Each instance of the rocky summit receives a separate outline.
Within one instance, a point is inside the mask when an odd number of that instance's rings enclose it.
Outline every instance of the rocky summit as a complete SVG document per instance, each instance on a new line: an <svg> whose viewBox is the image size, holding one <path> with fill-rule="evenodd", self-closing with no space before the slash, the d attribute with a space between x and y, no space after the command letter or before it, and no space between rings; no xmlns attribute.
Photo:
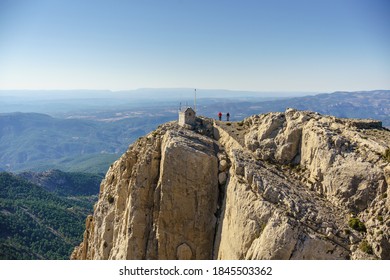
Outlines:
<svg viewBox="0 0 390 280"><path fill-rule="evenodd" d="M199 117L193 125L180 125L176 122L166 123L148 135L137 140L118 161L111 166L101 184L99 198L95 206L93 215L87 218L83 241L72 253L71 259L299 259L390 259L390 149L390 131L382 127L381 122L370 120L342 119L311 112L288 109L283 113L271 113L249 117L240 122L222 122Z"/></svg>

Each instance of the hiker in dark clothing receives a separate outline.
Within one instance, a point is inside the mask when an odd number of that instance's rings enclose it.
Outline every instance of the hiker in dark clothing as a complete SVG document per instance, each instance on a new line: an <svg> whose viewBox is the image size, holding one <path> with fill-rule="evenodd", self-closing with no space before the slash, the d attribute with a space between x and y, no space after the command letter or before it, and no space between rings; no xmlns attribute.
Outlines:
<svg viewBox="0 0 390 280"><path fill-rule="evenodd" d="M219 121L221 121L222 115L222 113L220 112L218 113Z"/></svg>
<svg viewBox="0 0 390 280"><path fill-rule="evenodd" d="M229 111L226 115L227 121L229 121L230 115Z"/></svg>

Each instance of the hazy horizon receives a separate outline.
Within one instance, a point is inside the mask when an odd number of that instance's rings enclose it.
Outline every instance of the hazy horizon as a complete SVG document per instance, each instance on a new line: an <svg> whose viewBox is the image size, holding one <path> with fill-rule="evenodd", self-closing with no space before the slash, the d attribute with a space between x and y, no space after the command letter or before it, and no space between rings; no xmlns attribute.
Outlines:
<svg viewBox="0 0 390 280"><path fill-rule="evenodd" d="M312 91L284 91L272 90L266 91L225 89L221 88L218 89L206 88L174 87L170 88L146 88L128 89L122 90L100 89L42 89L0 89L0 97L17 98L22 98L26 97L30 99L38 99L42 98L49 99L75 99L114 98L112 99L121 98L148 99L156 97L160 97L170 99L176 99L182 97L193 99L195 90L198 99L209 98L239 98L243 97L260 98L290 98L308 96L312 96L324 94L345 93L358 93L363 92L367 93L379 91L389 91L390 88L377 88L358 90Z"/></svg>

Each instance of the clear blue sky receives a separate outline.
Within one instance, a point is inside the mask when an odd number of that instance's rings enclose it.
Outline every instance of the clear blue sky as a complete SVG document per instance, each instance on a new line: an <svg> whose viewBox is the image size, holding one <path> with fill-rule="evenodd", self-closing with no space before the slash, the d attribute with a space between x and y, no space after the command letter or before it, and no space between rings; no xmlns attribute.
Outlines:
<svg viewBox="0 0 390 280"><path fill-rule="evenodd" d="M166 0L89 1L73 0L0 0L0 89L103 89L118 90L148 87L179 87L268 91L318 91L390 89L390 1L386 0Z"/></svg>

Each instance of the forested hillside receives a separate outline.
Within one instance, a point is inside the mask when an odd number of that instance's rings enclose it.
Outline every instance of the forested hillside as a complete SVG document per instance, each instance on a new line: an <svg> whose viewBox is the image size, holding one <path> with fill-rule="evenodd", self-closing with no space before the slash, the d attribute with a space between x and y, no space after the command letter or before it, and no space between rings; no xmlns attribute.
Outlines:
<svg viewBox="0 0 390 280"><path fill-rule="evenodd" d="M85 217L91 212L94 201L91 197L62 197L48 191L42 187L36 185L9 173L2 172L0 175L0 259L68 259L71 251L74 246L80 242L84 228Z"/></svg>
<svg viewBox="0 0 390 280"><path fill-rule="evenodd" d="M50 170L38 173L34 172L24 172L17 175L23 178L30 182L43 187L47 190L63 196L84 196L95 195L99 193L100 183L104 176L99 174L94 174L78 172L65 172L58 170Z"/></svg>

